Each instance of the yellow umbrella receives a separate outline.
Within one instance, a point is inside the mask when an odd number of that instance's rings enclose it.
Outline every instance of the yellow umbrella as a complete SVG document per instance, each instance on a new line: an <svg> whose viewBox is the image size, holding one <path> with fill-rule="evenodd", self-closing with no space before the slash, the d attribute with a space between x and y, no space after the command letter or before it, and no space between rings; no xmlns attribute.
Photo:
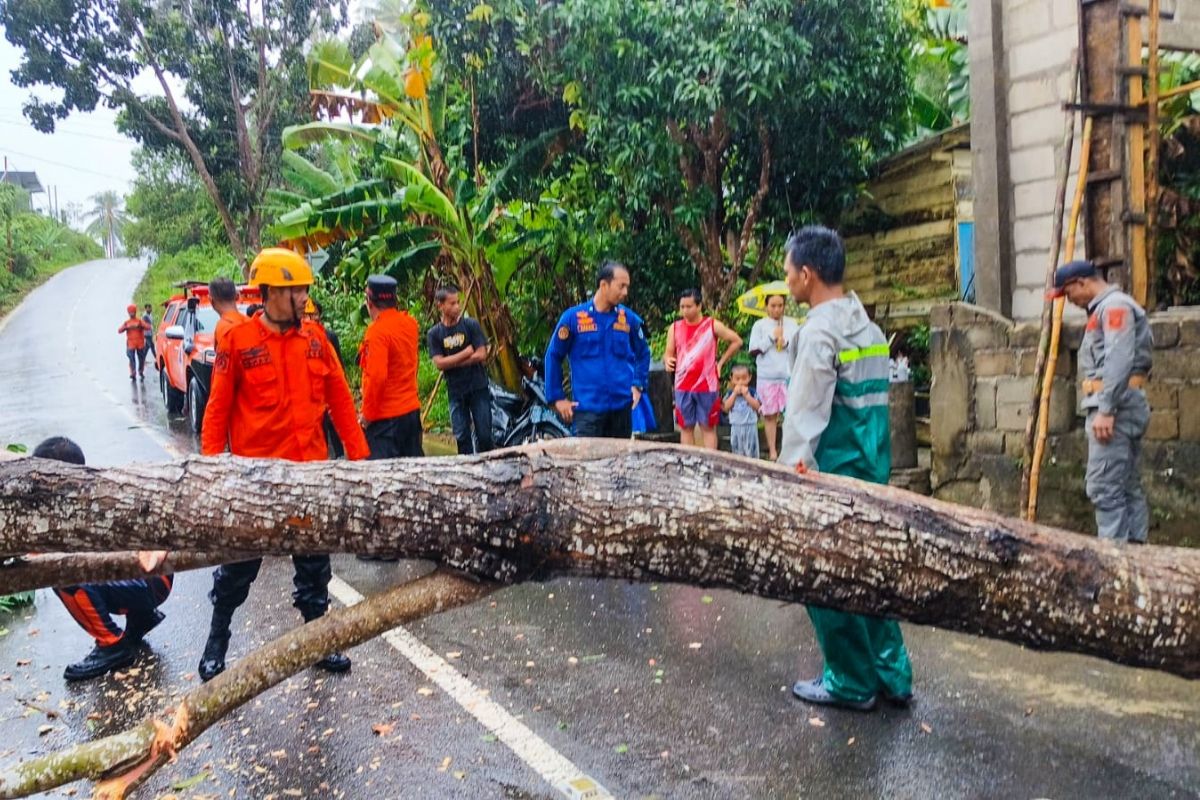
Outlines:
<svg viewBox="0 0 1200 800"><path fill-rule="evenodd" d="M779 295L785 297L785 302L793 313L786 314L798 322L802 322L807 312L807 305L797 305L792 299L785 281L777 280L756 286L739 296L737 300L738 309L745 314L756 317L767 317L766 307L767 299L772 296Z"/></svg>

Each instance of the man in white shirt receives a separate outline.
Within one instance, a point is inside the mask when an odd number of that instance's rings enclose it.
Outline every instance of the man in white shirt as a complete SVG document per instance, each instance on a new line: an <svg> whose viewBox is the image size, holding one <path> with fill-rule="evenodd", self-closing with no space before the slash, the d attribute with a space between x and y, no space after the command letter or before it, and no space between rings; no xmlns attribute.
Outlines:
<svg viewBox="0 0 1200 800"><path fill-rule="evenodd" d="M780 414L786 406L788 381L794 353L793 339L799 327L795 321L784 316L785 302L783 295L772 295L767 298L766 308L769 316L754 323L749 340L749 352L756 357L757 387L769 450L769 460L777 460L777 431Z"/></svg>

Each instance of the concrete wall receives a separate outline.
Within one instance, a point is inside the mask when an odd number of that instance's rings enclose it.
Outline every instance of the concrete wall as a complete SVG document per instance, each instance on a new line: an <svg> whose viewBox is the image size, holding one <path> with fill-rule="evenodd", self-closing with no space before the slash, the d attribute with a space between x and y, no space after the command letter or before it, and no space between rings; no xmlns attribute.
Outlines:
<svg viewBox="0 0 1200 800"><path fill-rule="evenodd" d="M1014 323L999 314L976 306L957 303L936 308L931 318L931 358L932 486L935 497L1018 515L1022 450L1039 335L1038 323ZM1153 416L1144 444L1142 475L1152 508L1152 542L1200 546L1200 534L1194 522L1200 515L1200 308L1185 308L1154 314L1151 323L1156 345L1152 378L1147 388ZM1083 334L1082 324L1065 325L1049 416L1050 427L1039 502L1039 520L1082 532L1095 532L1091 509L1084 492L1086 441L1078 401L1077 353Z"/></svg>
<svg viewBox="0 0 1200 800"><path fill-rule="evenodd" d="M976 178L976 262L978 304L1020 321L1040 317L1052 226L1056 169L1062 158L1062 142L1066 117L1062 107L1071 97L1071 58L1079 45L1078 0L972 0L970 7L970 37L973 171ZM1161 25L1163 47L1200 49L1200 0L1167 0L1163 9L1175 11L1175 21ZM1072 196L1079 151L1077 129L1067 203ZM1076 255L1085 256L1080 235Z"/></svg>

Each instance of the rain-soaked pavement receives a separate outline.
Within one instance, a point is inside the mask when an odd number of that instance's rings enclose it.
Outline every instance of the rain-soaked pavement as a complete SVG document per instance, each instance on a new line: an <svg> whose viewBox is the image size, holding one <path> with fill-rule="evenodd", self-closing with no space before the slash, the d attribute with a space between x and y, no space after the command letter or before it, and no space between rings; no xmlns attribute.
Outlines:
<svg viewBox="0 0 1200 800"><path fill-rule="evenodd" d="M573 796L551 782L564 775L592 778L616 798L942 797L999 798L1199 797L1200 786L1200 684L1081 657L1033 653L1010 645L906 625L916 676L917 701L911 710L862 714L812 709L793 700L787 687L819 669L820 657L803 609L721 591L588 580L520 585L355 649L353 672L339 677L308 670L257 699L210 730L139 791L142 797L555 798ZM118 324L142 268L121 260L90 263L55 276L0 326L0 445L64 433L78 441L94 466L168 459L195 446L180 420L167 420L152 367L145 387L128 383ZM149 638L150 647L127 673L82 684L64 684L62 669L91 645L48 591L38 592L36 607L0 617L0 766L125 728L196 685L195 669L208 619L206 571L179 575L164 622ZM289 601L291 570L286 560L270 559L235 621L234 658L300 622ZM420 563L389 564L334 557L337 594L343 601L405 580L430 568Z"/></svg>

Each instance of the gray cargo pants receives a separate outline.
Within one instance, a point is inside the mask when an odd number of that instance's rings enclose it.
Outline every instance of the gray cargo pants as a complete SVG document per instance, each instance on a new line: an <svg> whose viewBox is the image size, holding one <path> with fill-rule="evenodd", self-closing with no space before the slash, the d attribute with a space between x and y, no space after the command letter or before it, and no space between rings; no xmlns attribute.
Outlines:
<svg viewBox="0 0 1200 800"><path fill-rule="evenodd" d="M1086 492L1095 509L1099 538L1147 542L1149 515L1146 497L1142 488L1139 470L1143 436L1148 426L1150 411L1144 394L1136 391L1134 402L1116 411L1113 437L1106 443L1097 442L1091 425L1097 411L1089 409L1086 425L1088 444L1088 458L1086 476Z"/></svg>

